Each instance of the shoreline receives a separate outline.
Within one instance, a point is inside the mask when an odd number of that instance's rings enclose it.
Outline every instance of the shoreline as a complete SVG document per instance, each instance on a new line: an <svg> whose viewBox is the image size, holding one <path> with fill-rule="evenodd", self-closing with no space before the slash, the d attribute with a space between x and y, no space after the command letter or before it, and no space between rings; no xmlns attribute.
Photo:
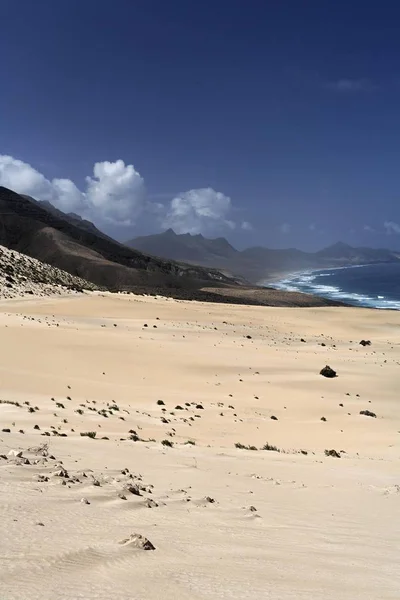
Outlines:
<svg viewBox="0 0 400 600"><path fill-rule="evenodd" d="M329 285L329 279L326 285L321 283L313 285L314 280L319 278L324 271L344 271L352 269L359 269L371 267L376 267L382 264L387 265L397 265L397 263L367 263L369 264L346 265L340 266L316 268L280 273L280 277L268 278L262 282L269 288L291 292L305 293L317 297L342 302L350 306L361 308L367 308L379 310L400 310L400 299L392 299L375 292L364 293L347 290L334 285ZM302 282L300 278L308 278L308 280Z"/></svg>

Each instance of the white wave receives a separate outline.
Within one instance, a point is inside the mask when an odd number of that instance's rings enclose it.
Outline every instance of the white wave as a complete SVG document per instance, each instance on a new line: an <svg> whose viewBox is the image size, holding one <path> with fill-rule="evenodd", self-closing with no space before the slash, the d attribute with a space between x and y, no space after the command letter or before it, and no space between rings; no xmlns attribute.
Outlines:
<svg viewBox="0 0 400 600"><path fill-rule="evenodd" d="M316 271L306 271L302 273L297 273L273 284L268 284L272 287L286 291L294 291L307 293L339 301L347 302L356 306L360 306L383 309L391 309L400 310L400 301L386 299L385 296L373 296L356 293L347 292L339 287L330 285L319 284L314 280L334 274ZM328 269L332 271L342 270L352 268L360 268L368 265L356 265L345 267Z"/></svg>

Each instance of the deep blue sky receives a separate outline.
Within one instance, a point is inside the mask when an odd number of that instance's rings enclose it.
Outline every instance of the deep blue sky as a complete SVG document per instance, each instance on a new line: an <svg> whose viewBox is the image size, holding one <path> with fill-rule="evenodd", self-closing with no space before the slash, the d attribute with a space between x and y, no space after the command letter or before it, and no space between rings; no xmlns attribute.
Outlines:
<svg viewBox="0 0 400 600"><path fill-rule="evenodd" d="M2 72L0 82L0 152L30 164L48 178L71 178L82 190L95 162L122 159L140 171L151 199L164 203L185 190L210 187L230 197L234 208L229 218L252 223L253 231L220 229L237 246L261 244L273 247L293 246L316 249L340 239L349 243L400 248L400 236L394 224L400 223L400 3L384 1L376 2L333 0L298 1L221 0L194 2L187 0L37 0L4 0L0 3ZM126 234L114 226L107 229L120 237L161 230L149 215ZM393 222L389 236L383 222ZM365 225L378 231L365 231Z"/></svg>

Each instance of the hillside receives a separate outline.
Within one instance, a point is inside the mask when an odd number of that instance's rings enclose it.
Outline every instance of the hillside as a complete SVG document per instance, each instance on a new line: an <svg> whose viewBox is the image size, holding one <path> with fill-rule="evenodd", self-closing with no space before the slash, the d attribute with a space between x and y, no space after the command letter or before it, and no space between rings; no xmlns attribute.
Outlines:
<svg viewBox="0 0 400 600"><path fill-rule="evenodd" d="M84 290L94 290L99 289L94 284L85 280L70 274L57 268L0 245L0 299L7 299L34 295L37 296L50 296L76 292L80 292Z"/></svg>
<svg viewBox="0 0 400 600"><path fill-rule="evenodd" d="M0 244L38 259L106 288L153 292L161 291L175 293L173 291L199 289L204 283L211 284L235 283L231 279L214 270L190 265L180 264L170 260L160 259L145 255L113 240L93 227L71 215L67 215L48 205L44 206L28 197L24 197L4 187L0 187Z"/></svg>
<svg viewBox="0 0 400 600"><path fill-rule="evenodd" d="M207 239L200 235L193 236L189 234L176 235L171 229L161 234L136 238L127 242L128 246L141 250L153 255L165 258L169 257L180 260L218 269L235 276L244 278L254 284L276 277L282 274L300 270L386 262L395 262L399 260L400 254L389 250L368 248L355 248L340 242L315 253L301 251L293 248L279 250L262 247L251 247L242 251L235 250L225 238Z"/></svg>

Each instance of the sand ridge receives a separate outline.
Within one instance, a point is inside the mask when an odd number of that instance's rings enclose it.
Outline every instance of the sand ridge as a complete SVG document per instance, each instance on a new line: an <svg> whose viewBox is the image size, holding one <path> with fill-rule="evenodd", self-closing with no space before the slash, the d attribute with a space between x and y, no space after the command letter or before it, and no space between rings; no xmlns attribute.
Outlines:
<svg viewBox="0 0 400 600"><path fill-rule="evenodd" d="M397 398L400 363L399 313L343 308L296 309L253 307L187 302L161 298L95 292L71 298L14 300L3 303L0 324L3 342L0 349L1 421L0 434L1 552L2 592L6 598L273 598L397 598L400 531L398 520L399 484L400 410ZM119 543L135 534L144 535L156 548L151 552ZM331 381L318 374L327 363L339 373ZM360 415L366 408L376 414L376 418ZM360 339L371 339L371 347L360 346ZM341 458L324 455L333 448Z"/></svg>

